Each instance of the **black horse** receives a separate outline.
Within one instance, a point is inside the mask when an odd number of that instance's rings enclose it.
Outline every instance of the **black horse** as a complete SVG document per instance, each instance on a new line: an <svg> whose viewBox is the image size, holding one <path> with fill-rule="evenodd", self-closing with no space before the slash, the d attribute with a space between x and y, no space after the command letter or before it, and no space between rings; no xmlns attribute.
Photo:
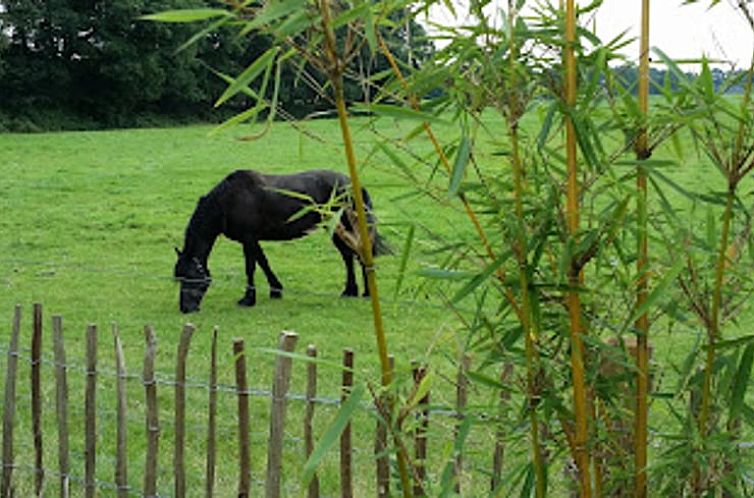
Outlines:
<svg viewBox="0 0 754 498"><path fill-rule="evenodd" d="M260 245L260 241L295 239L307 235L329 215L342 210L332 241L342 256L346 270L346 282L342 296L358 296L358 289L354 272L354 256L359 257L362 245L355 226L354 209L350 194L350 181L348 177L336 172L325 170L306 171L290 175L270 175L248 170L238 170L227 176L206 195L200 198L186 229L183 251L176 248L178 258L174 268L174 277L180 281L180 310L184 313L198 311L201 301L211 282L207 261L217 237L222 234L243 245L247 280L245 295L237 302L243 306L253 306L256 302L254 275L256 263L262 268L269 284L271 298L281 298L283 286L273 272ZM362 189L366 206L374 255L387 251L387 247L377 234L371 212L371 200L366 190ZM364 278L364 296L369 296L363 262L359 258Z"/></svg>

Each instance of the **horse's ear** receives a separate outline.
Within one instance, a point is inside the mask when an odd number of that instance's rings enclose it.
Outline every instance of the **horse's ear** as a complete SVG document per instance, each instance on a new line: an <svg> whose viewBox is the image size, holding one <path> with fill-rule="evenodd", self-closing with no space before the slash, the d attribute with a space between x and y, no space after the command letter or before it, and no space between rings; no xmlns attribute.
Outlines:
<svg viewBox="0 0 754 498"><path fill-rule="evenodd" d="M174 245L174 249L178 257L181 257L182 256L182 252L176 247Z"/></svg>

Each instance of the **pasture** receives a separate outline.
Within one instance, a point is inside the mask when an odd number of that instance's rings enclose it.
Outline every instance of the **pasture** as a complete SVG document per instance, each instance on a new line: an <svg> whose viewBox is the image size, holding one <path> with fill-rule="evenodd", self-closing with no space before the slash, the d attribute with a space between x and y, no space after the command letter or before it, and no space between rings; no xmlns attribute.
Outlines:
<svg viewBox="0 0 754 498"><path fill-rule="evenodd" d="M0 135L0 290L0 348L7 345L14 304L25 306L24 337L28 338L30 303L44 303L47 323L51 314L63 314L69 364L84 365L85 327L89 322L100 325L102 362L111 361L109 324L118 323L129 371L139 372L144 349L142 326L153 324L158 336L157 372L172 373L181 326L188 320L197 326L189 357L189 378L205 384L212 328L219 325L220 384L233 385L231 340L244 337L249 351L249 385L269 389L274 356L260 349L274 347L280 330L294 330L300 335L298 352L315 343L323 359L338 363L344 347L355 350L357 378L377 381L379 375L369 300L339 298L344 279L343 265L324 228L301 240L263 244L270 263L285 287L283 300L269 300L265 281L258 272L258 299L255 308L240 308L235 303L243 294L245 279L241 246L226 239L219 240L209 262L214 280L199 314L183 315L178 311L178 288L171 275L175 257L173 246L181 246L184 229L197 200L230 171L249 167L273 174L318 168L344 170L339 131L334 121L321 120L304 123L307 133L301 133L286 123L276 123L264 138L254 141L235 140L251 130L239 128L210 135L212 127L198 127L28 135ZM474 300L463 301L457 316L444 303L456 283L423 279L419 271L444 265L435 247L474 236L457 202L420 196L397 174L392 162L373 147L378 139L405 136L409 126L382 119L375 133L369 120L355 119L357 151L364 182L373 198L380 231L397 254L378 259L378 277L390 352L396 356L398 370L409 370L411 360L427 361L436 372L432 403L440 407L453 405L456 360L470 339L463 331L464 305L471 317ZM724 187L723 179L704 168L688 142L684 141L682 166L669 168L669 174L691 191L717 191ZM656 362L677 366L700 334L663 330L660 317L653 345ZM466 447L471 461L467 484L479 493L489 485L483 472L491 458L490 426L481 425ZM188 442L192 484L198 496L202 480L204 412L193 412L189 423L197 435ZM230 432L222 443L228 472L219 476L222 496L235 490L234 435ZM357 472L356 489L372 489L371 440L363 443L356 462L369 472ZM320 394L337 397L340 372L334 367L322 369ZM477 161L498 162L500 141L486 134ZM138 484L144 451L135 435L129 447L133 481ZM432 449L429 470L438 475L449 454L448 439ZM400 255L410 225L415 224L416 239L404 269ZM355 419L355 434L373 434L374 420L364 412ZM481 388L472 392L472 404L495 404L495 392ZM115 406L114 394L105 389L97 401L105 415ZM19 418L22 428L28 418L26 387L19 392ZM289 469L304 463L296 444L285 453ZM291 496L301 494L298 476L292 471L284 487ZM113 438L108 426L113 416L103 415L100 438L106 446ZM331 496L337 488L337 474L322 476L323 490ZM293 392L303 392L303 366L294 366ZM654 430L669 416L659 403L653 404ZM442 435L453 423L437 417L430 431ZM689 225L702 224L707 212L687 211ZM112 462L104 461L100 467L102 481L112 481ZM439 128L444 141L457 138L457 131L451 125ZM262 475L263 453L256 450L253 474ZM419 140L411 144L418 157L432 149ZM162 494L170 494L170 474L160 475ZM521 465L526 453L513 454L511 476ZM304 407L293 403L289 416L298 423ZM751 317L745 314L736 326L749 334ZM198 391L189 402L204 407L204 393ZM252 413L266 411L266 404L252 399ZM45 384L47 401L54 400L53 384ZM163 447L170 448L170 430L163 430ZM558 475L552 476L554 490L564 492ZM30 451L30 440L18 444L20 454ZM659 157L676 158L670 149L662 149ZM168 407L171 395L161 393L161 404ZM491 116L487 125L494 130L501 123ZM134 382L132 399L138 399L141 387ZM422 176L428 176L432 166L418 166ZM224 410L232 410L234 400L226 399ZM448 180L439 174L433 181L441 184ZM1 356L0 371L5 371L5 355ZM683 203L682 197L670 192L671 198ZM71 450L81 452L81 440ZM676 380L665 377L663 387Z"/></svg>
<svg viewBox="0 0 754 498"><path fill-rule="evenodd" d="M175 353L182 325L188 320L196 325L189 361L189 377L205 384L212 327L218 324L221 360L220 383L233 384L231 340L240 336L252 350L248 369L252 387L270 388L273 354L252 352L256 348L273 348L281 330L294 330L300 335L299 352L309 343L317 344L321 358L339 362L344 347L356 351L358 377L379 379L369 300L339 298L345 276L341 259L324 228L301 240L263 244L271 264L286 288L283 300L269 300L265 279L258 275L259 298L255 308L240 308L236 304L246 286L241 246L226 239L219 240L209 262L214 280L199 314L183 315L178 311L178 286L172 279L175 246L181 247L184 229L199 197L232 170L247 167L278 174L311 168L341 169L342 159L337 149L338 129L332 121L316 121L306 126L325 143L305 137L281 122L261 141L241 142L234 139L242 130L210 136L211 127L0 136L2 183L1 189L0 252L0 315L4 324L10 324L14 303L24 305L24 334L30 326L30 303L44 303L46 326L53 313L63 314L69 364L84 365L85 325L96 322L100 328L102 361L110 361L110 323L117 323L122 335L128 371L140 371L144 347L142 326L153 324L158 336L157 372L173 373ZM391 350L406 369L410 361L443 351L453 358L457 355L456 319L414 273L430 261L412 257L399 293L395 292L401 257L380 258L378 276ZM458 213L436 211L431 203L419 198L397 199L406 192L379 160L364 167L364 179L373 196L382 233L399 253L408 220L437 233L453 233ZM322 395L337 396L340 375L336 367L319 382ZM105 411L114 409L115 398L107 388L98 403ZM303 365L298 365L291 390L302 393ZM129 449L136 469L144 450L134 443ZM371 150L370 132L361 134L361 156ZM194 441L195 466L200 469L203 459L199 440ZM3 325L0 343L7 348L10 327ZM22 391L18 417L23 425L26 404ZM111 481L112 472L103 466L102 480ZM235 475L229 475L226 485L235 486ZM205 414L195 413L197 428ZM46 340L45 352L51 354L51 344ZM21 344L28 349L28 334Z"/></svg>

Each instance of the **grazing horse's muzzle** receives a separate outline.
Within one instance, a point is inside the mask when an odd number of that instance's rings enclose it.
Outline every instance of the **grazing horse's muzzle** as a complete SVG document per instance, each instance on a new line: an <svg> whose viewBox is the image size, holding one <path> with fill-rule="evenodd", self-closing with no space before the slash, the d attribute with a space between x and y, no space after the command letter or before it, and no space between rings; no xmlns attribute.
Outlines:
<svg viewBox="0 0 754 498"><path fill-rule="evenodd" d="M199 311L201 302L211 282L211 278L197 279L187 279L184 278L180 279L181 285L180 291L179 308L182 313L189 313Z"/></svg>
<svg viewBox="0 0 754 498"><path fill-rule="evenodd" d="M178 257L174 270L174 278L180 282L179 308L182 313L188 313L199 311L201 302L211 283L211 279L208 270L197 257L190 257L181 252L176 249Z"/></svg>

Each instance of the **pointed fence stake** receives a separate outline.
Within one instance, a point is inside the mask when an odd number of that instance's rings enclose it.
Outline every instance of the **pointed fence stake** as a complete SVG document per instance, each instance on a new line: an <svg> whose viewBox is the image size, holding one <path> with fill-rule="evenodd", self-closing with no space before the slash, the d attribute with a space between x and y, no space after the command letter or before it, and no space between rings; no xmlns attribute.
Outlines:
<svg viewBox="0 0 754 498"><path fill-rule="evenodd" d="M314 448L313 421L317 391L317 364L313 361L307 363L306 411L304 421L305 452L307 460L312 453ZM307 492L307 498L319 498L319 481L316 472L310 481ZM307 349L307 354L311 359L316 359L317 355L317 348L313 345L309 345Z"/></svg>
<svg viewBox="0 0 754 498"><path fill-rule="evenodd" d="M18 341L20 332L21 312L21 305L16 305L15 309L6 369L3 427L3 441L2 460L3 464L2 475L2 481L0 481L0 498L10 498L14 492L11 486L13 466L13 436L16 395L16 379L18 352Z"/></svg>
<svg viewBox="0 0 754 498"><path fill-rule="evenodd" d="M182 498L186 495L185 468L184 456L185 448L185 399L186 359L189 349L191 339L195 329L194 325L188 323L184 325L178 348L178 353L176 369L175 388L175 424L174 465L174 493L176 498Z"/></svg>
<svg viewBox="0 0 754 498"><path fill-rule="evenodd" d="M282 456L284 437L285 420L287 408L287 396L290 383L292 364L292 357L279 355L276 360L275 370L272 389L272 397L268 446L268 452L266 486L266 498L279 498L281 481L282 465ZM292 353L298 340L298 335L292 332L284 332L280 335L278 350L287 353Z"/></svg>
<svg viewBox="0 0 754 498"><path fill-rule="evenodd" d="M87 375L85 397L85 477L84 481L86 498L94 498L96 494L96 407L97 361L97 349L98 345L97 334L97 326L93 324L87 325Z"/></svg>
<svg viewBox="0 0 754 498"><path fill-rule="evenodd" d="M145 420L147 440L147 451L144 476L144 495L148 498L155 498L157 494L157 480L159 445L160 430L155 373L156 340L153 326L144 326L144 333L146 344L143 371L143 384L145 389L146 409L146 415Z"/></svg>
<svg viewBox="0 0 754 498"><path fill-rule="evenodd" d="M68 498L70 493L69 464L69 443L68 420L68 392L66 358L63 337L63 324L61 316L57 315L52 318L53 328L53 341L55 364L56 390L56 414L58 430L58 457L60 480L60 498Z"/></svg>
<svg viewBox="0 0 754 498"><path fill-rule="evenodd" d="M250 454L249 425L249 395L246 377L246 368L244 348L244 343L243 339L235 339L233 342L233 350L235 359L236 387L238 403L239 469L239 475L238 498L248 498L250 491L250 469L251 465Z"/></svg>

